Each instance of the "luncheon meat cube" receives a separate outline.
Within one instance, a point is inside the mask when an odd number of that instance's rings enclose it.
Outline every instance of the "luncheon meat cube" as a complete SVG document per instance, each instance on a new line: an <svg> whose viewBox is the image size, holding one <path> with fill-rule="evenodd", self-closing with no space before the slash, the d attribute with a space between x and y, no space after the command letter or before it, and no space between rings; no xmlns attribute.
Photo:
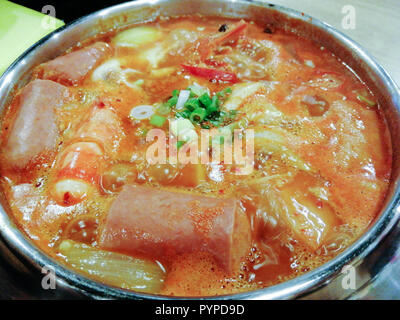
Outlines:
<svg viewBox="0 0 400 320"><path fill-rule="evenodd" d="M242 258L246 255L250 248L250 229L247 217L240 208L235 199L222 199L168 191L134 185L126 185L111 206L100 239L100 246L107 249L133 253L142 253L157 258L189 252L206 251L212 254L222 267L229 272L235 270L239 265Z"/></svg>
<svg viewBox="0 0 400 320"><path fill-rule="evenodd" d="M11 127L10 132L5 147L5 157L7 162L14 167L21 168L27 165L27 163L43 152L53 150L57 143L58 133L55 113L55 109L61 106L68 100L69 94L69 90L64 86L49 80L34 80L22 89L19 96L19 102L16 117Z"/></svg>
<svg viewBox="0 0 400 320"><path fill-rule="evenodd" d="M107 43L101 42L97 42L92 45L56 58L39 66L38 73L39 78L53 80L61 83L65 85L77 85L98 63L101 60L106 56L111 53L111 48Z"/></svg>

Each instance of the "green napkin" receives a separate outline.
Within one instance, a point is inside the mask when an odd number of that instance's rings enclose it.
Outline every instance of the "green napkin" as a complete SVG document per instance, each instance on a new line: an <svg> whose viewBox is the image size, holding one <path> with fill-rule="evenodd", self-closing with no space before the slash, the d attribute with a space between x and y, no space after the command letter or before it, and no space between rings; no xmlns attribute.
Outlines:
<svg viewBox="0 0 400 320"><path fill-rule="evenodd" d="M64 25L64 22L55 18L43 14L5 0L0 0L0 75L4 72L9 65L30 46L49 33L63 25Z"/></svg>

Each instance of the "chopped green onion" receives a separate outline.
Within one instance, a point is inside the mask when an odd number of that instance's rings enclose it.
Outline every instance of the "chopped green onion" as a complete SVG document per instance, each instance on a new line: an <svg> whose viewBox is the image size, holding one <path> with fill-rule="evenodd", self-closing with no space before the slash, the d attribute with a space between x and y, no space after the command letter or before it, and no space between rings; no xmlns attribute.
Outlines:
<svg viewBox="0 0 400 320"><path fill-rule="evenodd" d="M218 98L219 97L223 97L222 98L226 96L228 94L232 93L232 89L229 87L228 87L223 90L217 93Z"/></svg>
<svg viewBox="0 0 400 320"><path fill-rule="evenodd" d="M206 108L211 105L212 101L212 100L208 94L209 93L206 93L202 94L199 98L200 101Z"/></svg>
<svg viewBox="0 0 400 320"><path fill-rule="evenodd" d="M181 90L179 94L176 106L176 110L181 110L183 109L185 104L190 97L190 91L188 90Z"/></svg>
<svg viewBox="0 0 400 320"><path fill-rule="evenodd" d="M172 107L176 105L178 100L178 96L174 96L172 97L167 101L167 105L170 107Z"/></svg>
<svg viewBox="0 0 400 320"><path fill-rule="evenodd" d="M199 123L203 121L207 115L207 111L203 108L199 107L200 108L196 108L190 115L190 119L192 122Z"/></svg>
<svg viewBox="0 0 400 320"><path fill-rule="evenodd" d="M194 124L198 124L203 128L209 129L211 126L219 127L225 123L230 122L236 116L236 111L231 111L227 112L220 110L220 106L224 100L227 94L231 94L232 88L228 87L216 93L211 97L208 89L195 83L184 90L175 90L172 92L172 96L165 104L167 108L175 107L175 117L178 119L186 119ZM178 108L179 97L181 96L182 92L186 92L187 89L190 93L188 98L184 105ZM160 114L167 114L170 112L166 112ZM180 110L183 106L184 110Z"/></svg>
<svg viewBox="0 0 400 320"><path fill-rule="evenodd" d="M190 98L192 99L188 99L188 100L185 104L184 106L189 110L191 111L195 110L195 109L200 107L200 103L198 99L196 98Z"/></svg>
<svg viewBox="0 0 400 320"><path fill-rule="evenodd" d="M156 106L156 110L158 114L165 115L169 114L171 112L171 108L165 103L161 103L157 105Z"/></svg>
<svg viewBox="0 0 400 320"><path fill-rule="evenodd" d="M186 110L176 113L176 117L179 118L183 118L188 119L190 116L191 112L189 110Z"/></svg>
<svg viewBox="0 0 400 320"><path fill-rule="evenodd" d="M364 96L362 95L357 95L358 100L359 100L366 103L371 107L373 107L377 104L375 102L370 100Z"/></svg>
<svg viewBox="0 0 400 320"><path fill-rule="evenodd" d="M208 89L199 85L200 84L194 83L187 88L195 95L199 97L205 93L208 93Z"/></svg>
<svg viewBox="0 0 400 320"><path fill-rule="evenodd" d="M185 143L185 141L177 141L177 149L180 149Z"/></svg>
<svg viewBox="0 0 400 320"><path fill-rule="evenodd" d="M211 103L207 108L207 114L210 115L213 113L218 111L219 109L219 101L217 95L214 95L212 98Z"/></svg>
<svg viewBox="0 0 400 320"><path fill-rule="evenodd" d="M157 115L158 114L154 114L150 119L150 124L151 124L157 127L162 127L167 119L165 117Z"/></svg>

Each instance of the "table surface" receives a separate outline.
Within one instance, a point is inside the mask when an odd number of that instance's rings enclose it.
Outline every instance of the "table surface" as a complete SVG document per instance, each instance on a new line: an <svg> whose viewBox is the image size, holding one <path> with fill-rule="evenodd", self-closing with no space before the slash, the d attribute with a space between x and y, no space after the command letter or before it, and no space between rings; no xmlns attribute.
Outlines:
<svg viewBox="0 0 400 320"><path fill-rule="evenodd" d="M270 0L268 2L289 7L301 11L325 22L333 26L347 35L367 49L388 72L398 85L400 85L400 0ZM355 29L345 29L346 23L343 28L342 22L347 13L345 6L350 6L354 7L355 17Z"/></svg>

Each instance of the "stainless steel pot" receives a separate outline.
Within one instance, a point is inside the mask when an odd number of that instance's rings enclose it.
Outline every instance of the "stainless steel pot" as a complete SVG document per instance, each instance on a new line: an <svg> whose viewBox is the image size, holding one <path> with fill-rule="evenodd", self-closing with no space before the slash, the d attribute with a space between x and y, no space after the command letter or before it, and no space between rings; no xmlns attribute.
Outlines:
<svg viewBox="0 0 400 320"><path fill-rule="evenodd" d="M54 32L37 43L25 52L4 74L0 81L0 109L4 107L10 100L13 90L24 85L29 78L32 67L61 54L71 46L102 31L136 22L149 21L160 15L177 15L199 13L205 15L241 18L284 26L287 30L309 38L329 49L354 69L357 73L377 95L387 120L393 144L393 170L389 192L380 214L376 220L359 240L334 259L320 267L290 281L260 290L235 295L214 297L218 299L287 299L296 298L327 299L360 298L377 293L370 288L382 286L387 289L384 280L392 283L391 268L399 268L395 261L399 255L400 227L398 223L400 216L399 195L400 150L396 142L400 139L400 94L394 82L378 63L360 46L341 33L325 23L293 10L259 1L209 0L144 0L126 3L105 9L82 18ZM20 270L40 277L42 266L51 266L56 270L58 297L68 294L97 298L139 298L160 299L166 297L138 293L108 286L86 278L69 270L43 253L17 228L11 216L9 207L4 197L0 195L2 206L0 210L0 232L3 242L0 247L3 253ZM351 271L341 272L346 264L354 268L356 278L355 287L343 284ZM397 296L400 300L400 291Z"/></svg>

